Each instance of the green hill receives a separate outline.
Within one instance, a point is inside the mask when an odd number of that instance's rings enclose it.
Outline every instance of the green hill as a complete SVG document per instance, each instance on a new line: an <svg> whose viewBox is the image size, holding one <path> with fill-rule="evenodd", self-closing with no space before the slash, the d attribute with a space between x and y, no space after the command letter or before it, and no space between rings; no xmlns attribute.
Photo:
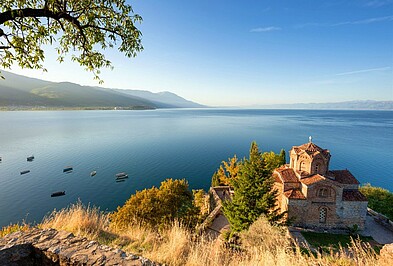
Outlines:
<svg viewBox="0 0 393 266"><path fill-rule="evenodd" d="M5 109L81 109L112 109L116 107L123 109L149 109L162 108L201 107L201 105L188 101L174 94L169 97L167 92L157 94L146 91L138 91L143 92L138 95L134 95L127 90L120 90L103 88L99 87L83 86L68 82L51 82L23 76L4 71L1 71L6 80L0 80L0 108Z"/></svg>

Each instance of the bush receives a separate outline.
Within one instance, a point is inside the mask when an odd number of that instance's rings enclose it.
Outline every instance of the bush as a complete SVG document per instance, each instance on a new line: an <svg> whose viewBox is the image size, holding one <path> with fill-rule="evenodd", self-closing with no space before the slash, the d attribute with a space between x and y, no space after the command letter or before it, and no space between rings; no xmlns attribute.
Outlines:
<svg viewBox="0 0 393 266"><path fill-rule="evenodd" d="M193 223L195 217L199 215L199 209L193 205L193 196L191 192L188 188L188 184L186 180L177 180L167 179L161 183L159 188L154 187L140 191L130 197L122 207L118 207L116 211L111 216L111 225L117 228L125 228L132 224L144 225L153 227L172 224L173 221L177 220L182 223L186 224Z"/></svg>
<svg viewBox="0 0 393 266"><path fill-rule="evenodd" d="M392 193L385 189L378 187L374 187L369 184L366 184L359 189L363 195L364 194L368 199L368 207L378 212L383 214L389 218L391 220L393 220L393 193Z"/></svg>

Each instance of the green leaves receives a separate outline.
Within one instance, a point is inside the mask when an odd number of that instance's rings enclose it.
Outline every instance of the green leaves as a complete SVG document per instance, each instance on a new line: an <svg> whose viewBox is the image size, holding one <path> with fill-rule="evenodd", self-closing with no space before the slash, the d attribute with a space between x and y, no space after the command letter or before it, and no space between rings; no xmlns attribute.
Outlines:
<svg viewBox="0 0 393 266"><path fill-rule="evenodd" d="M43 64L45 57L42 45L47 44L56 45L58 56L58 61L62 62L70 54L71 60L76 62L92 73L96 79L100 80L99 76L101 68L112 67L111 63L104 55L104 49L117 47L117 49L128 57L134 57L143 50L141 39L142 35L135 25L142 22L142 18L138 15L133 13L132 7L122 0L3 0L0 9L0 65L4 68L9 68L15 63L24 68L44 69Z"/></svg>
<svg viewBox="0 0 393 266"><path fill-rule="evenodd" d="M272 171L271 167L275 164L276 158L281 157L272 152L262 154L254 141L251 145L249 159L245 159L243 161L236 179L231 182L234 188L234 194L232 200L223 202L223 210L225 215L230 223L233 230L238 232L247 229L256 220L262 215L265 215L269 221L273 223L281 219L282 215L277 213L276 206L276 199L277 193L273 188ZM271 157L274 159L270 163Z"/></svg>
<svg viewBox="0 0 393 266"><path fill-rule="evenodd" d="M359 188L359 191L367 197L368 201L368 207L376 211L385 215L391 220L393 220L393 193L383 188L378 187L374 187L369 184L365 184Z"/></svg>
<svg viewBox="0 0 393 266"><path fill-rule="evenodd" d="M193 204L193 194L188 188L188 184L186 180L179 180L167 179L161 183L159 188L154 187L140 191L138 191L128 199L124 206L118 208L111 216L112 225L121 228L125 228L131 224L141 224L153 227L166 225L171 223L176 219L182 222L190 223L190 216L197 216L198 214L197 208Z"/></svg>
<svg viewBox="0 0 393 266"><path fill-rule="evenodd" d="M243 162L239 161L236 155L233 156L235 157L229 158L228 157L228 161L222 161L222 163L216 172L213 174L212 179L212 187L216 186L225 185L227 186L232 184L236 179L242 163Z"/></svg>

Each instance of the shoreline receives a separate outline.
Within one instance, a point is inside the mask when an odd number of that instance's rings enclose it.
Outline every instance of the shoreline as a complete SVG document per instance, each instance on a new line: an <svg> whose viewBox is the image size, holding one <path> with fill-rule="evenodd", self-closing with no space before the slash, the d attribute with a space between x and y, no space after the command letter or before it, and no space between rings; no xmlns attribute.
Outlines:
<svg viewBox="0 0 393 266"><path fill-rule="evenodd" d="M17 111L81 111L86 110L90 111L95 110L155 110L159 108L157 108L144 106L131 106L127 107L0 107L0 112Z"/></svg>

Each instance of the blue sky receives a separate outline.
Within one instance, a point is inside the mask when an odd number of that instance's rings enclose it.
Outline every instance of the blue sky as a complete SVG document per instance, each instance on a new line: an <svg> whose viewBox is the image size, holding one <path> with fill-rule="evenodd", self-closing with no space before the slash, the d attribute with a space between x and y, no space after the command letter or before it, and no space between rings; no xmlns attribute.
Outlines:
<svg viewBox="0 0 393 266"><path fill-rule="evenodd" d="M129 3L145 19L139 27L143 34L144 51L133 59L128 59L116 50L106 51L107 57L114 65L114 70L104 70L101 76L105 82L102 87L149 90L154 92L170 91L186 98L203 104L217 106L246 106L262 104L312 102L334 102L352 100L393 100L393 0L319 1L228 1L218 0L178 1L136 0ZM85 85L98 85L91 73L85 72L76 63L68 62L57 64L55 51L48 48L45 66L49 72L21 70L13 66L13 72L53 81L69 81Z"/></svg>

